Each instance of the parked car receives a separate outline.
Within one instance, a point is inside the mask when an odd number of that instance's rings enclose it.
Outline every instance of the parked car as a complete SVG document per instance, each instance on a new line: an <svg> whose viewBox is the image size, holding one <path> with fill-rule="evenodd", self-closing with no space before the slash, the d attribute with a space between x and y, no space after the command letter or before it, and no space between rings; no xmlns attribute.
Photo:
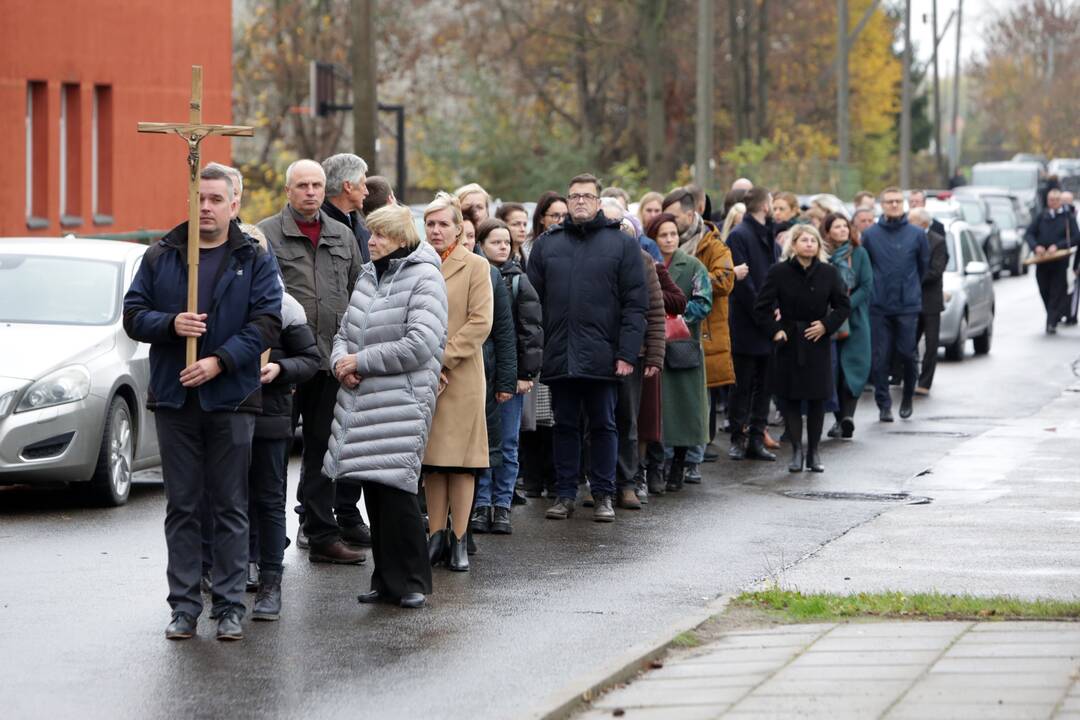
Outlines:
<svg viewBox="0 0 1080 720"><path fill-rule="evenodd" d="M67 239L26 238L0 239L0 368L0 484L83 483L95 499L105 505L122 505L127 501L133 472L160 462L152 414L145 408L149 371L148 345L130 340L122 328L122 301L147 246L118 241Z"/></svg>
<svg viewBox="0 0 1080 720"><path fill-rule="evenodd" d="M963 219L982 249L990 266L993 279L998 278L1004 268L1004 257L999 231L990 219L989 210L984 199L976 195L967 195L955 193L946 201L928 199L926 207L932 216L944 224L946 220Z"/></svg>
<svg viewBox="0 0 1080 720"><path fill-rule="evenodd" d="M1025 225L1038 213L1039 191L1043 167L1039 162L993 162L991 163L976 163L972 168L971 185L1005 188L1017 194L1028 217L1021 217L1021 224Z"/></svg>
<svg viewBox="0 0 1080 720"><path fill-rule="evenodd" d="M986 354L990 352L992 340L995 309L995 297L989 264L969 225L962 220L946 221L946 242L949 258L943 280L945 307L941 315L939 346L944 347L947 360L962 361L968 339L973 340L975 354Z"/></svg>
<svg viewBox="0 0 1080 720"><path fill-rule="evenodd" d="M1019 199L1016 194L1002 188L971 186L962 186L954 189L958 200L961 195L977 196L984 201L991 221L999 234L1004 266L1014 276L1026 273L1028 267L1022 264L1028 250L1024 237L1026 224L1020 221L1025 215Z"/></svg>

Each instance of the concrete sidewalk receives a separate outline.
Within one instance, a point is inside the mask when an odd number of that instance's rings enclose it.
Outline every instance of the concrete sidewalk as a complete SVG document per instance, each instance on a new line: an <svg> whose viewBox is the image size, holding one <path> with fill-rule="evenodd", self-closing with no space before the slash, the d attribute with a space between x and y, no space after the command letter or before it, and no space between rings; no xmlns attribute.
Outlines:
<svg viewBox="0 0 1080 720"><path fill-rule="evenodd" d="M1080 719L1080 623L1028 622L871 622L839 624L788 625L764 630L730 632L705 647L671 656L661 668L648 671L629 685L606 694L578 717L582 720L621 717L636 720L702 720L714 718L888 718L893 720L1065 718Z"/></svg>

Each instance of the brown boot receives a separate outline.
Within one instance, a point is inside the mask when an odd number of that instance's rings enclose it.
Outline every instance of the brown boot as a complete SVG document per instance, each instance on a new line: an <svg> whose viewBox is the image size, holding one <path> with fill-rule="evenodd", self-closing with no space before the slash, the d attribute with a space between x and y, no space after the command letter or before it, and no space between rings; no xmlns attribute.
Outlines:
<svg viewBox="0 0 1080 720"><path fill-rule="evenodd" d="M350 548L340 540L336 540L330 543L322 544L311 543L309 554L309 561L314 562L341 564L363 564L366 560L366 554L362 551Z"/></svg>
<svg viewBox="0 0 1080 720"><path fill-rule="evenodd" d="M641 502L637 495L633 486L628 486L620 489L618 493L618 506L625 509L637 510L641 510Z"/></svg>

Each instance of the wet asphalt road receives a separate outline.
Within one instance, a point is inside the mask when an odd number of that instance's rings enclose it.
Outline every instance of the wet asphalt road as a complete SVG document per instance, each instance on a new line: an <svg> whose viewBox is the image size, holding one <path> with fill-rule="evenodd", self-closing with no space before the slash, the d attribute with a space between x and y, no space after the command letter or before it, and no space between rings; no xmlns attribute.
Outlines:
<svg viewBox="0 0 1080 720"><path fill-rule="evenodd" d="M817 489L892 493L966 437L994 425L996 418L1034 413L1073 379L1068 365L1080 351L1080 330L1064 329L1056 339L1043 336L1041 307L1031 275L996 282L998 314L992 354L940 365L932 399L918 401L912 421L880 426L869 394L859 407L855 443L828 442L824 447L825 475L788 475L783 464L721 462L704 466L705 484L654 500L641 512L621 511L614 525L593 524L586 509L567 523L543 521L544 500L515 509L513 537L482 536L469 574L435 570L435 592L421 612L357 605L355 595L366 588L370 568L314 566L294 546L287 550L283 618L279 623L247 623L244 643L226 644L213 641L214 623L204 615L197 640L171 644L161 636L166 622L162 491L150 471L124 508L103 510L84 508L63 491L19 488L0 491L0 705L4 717L156 718L173 717L240 717L505 718L533 713L559 692L714 598L770 576L782 578L785 568L888 507L877 502L809 501L782 496L783 491Z"/></svg>

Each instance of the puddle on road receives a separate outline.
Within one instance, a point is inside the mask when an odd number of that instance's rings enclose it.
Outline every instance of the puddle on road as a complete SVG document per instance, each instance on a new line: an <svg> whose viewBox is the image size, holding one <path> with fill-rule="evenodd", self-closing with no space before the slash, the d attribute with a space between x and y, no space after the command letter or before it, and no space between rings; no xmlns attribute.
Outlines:
<svg viewBox="0 0 1080 720"><path fill-rule="evenodd" d="M932 502L932 498L914 495L904 492L888 493L845 492L841 491L805 491L793 490L781 492L780 494L794 499L815 500L831 500L899 503L911 505L928 504Z"/></svg>

